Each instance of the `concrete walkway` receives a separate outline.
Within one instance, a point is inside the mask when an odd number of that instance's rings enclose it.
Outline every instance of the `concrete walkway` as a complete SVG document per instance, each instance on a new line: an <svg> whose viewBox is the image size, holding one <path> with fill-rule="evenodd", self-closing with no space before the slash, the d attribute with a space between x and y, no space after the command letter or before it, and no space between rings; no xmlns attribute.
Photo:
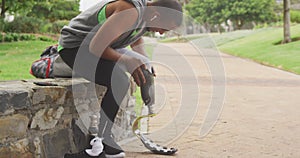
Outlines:
<svg viewBox="0 0 300 158"><path fill-rule="evenodd" d="M218 86L218 81L211 81L213 70L207 64L208 61L219 60L218 56L213 55L209 52L214 50L201 50L200 54L191 44L186 43L166 44L158 45L155 49L154 60L158 62L155 67L157 72L157 101L158 106L155 110L160 110L158 116L150 119L149 126L150 138L157 143L178 148L180 150L172 157L187 158L256 158L273 157L296 158L300 157L300 76L265 66L246 60L224 54L220 54L223 61L226 76L226 85L224 105L220 116L211 132L204 137L200 137L200 129L204 122L207 111L212 100L217 99L222 99L222 96L212 97L214 86ZM122 145L127 152L127 158L143 157L148 158L159 158L170 157L151 154L146 150L138 140L133 140ZM198 83L195 86L195 78ZM193 70L193 74L189 73Z"/></svg>

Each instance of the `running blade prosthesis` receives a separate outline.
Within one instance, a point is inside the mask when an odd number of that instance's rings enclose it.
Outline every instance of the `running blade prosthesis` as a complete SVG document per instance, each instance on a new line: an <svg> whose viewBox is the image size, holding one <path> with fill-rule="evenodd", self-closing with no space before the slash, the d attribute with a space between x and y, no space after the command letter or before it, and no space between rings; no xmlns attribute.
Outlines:
<svg viewBox="0 0 300 158"><path fill-rule="evenodd" d="M134 134L141 140L145 147L155 154L168 155L172 155L176 153L177 151L177 149L173 148L164 147L157 144L143 135L138 128L138 125L141 119L148 117L152 117L156 115L153 111L153 105L155 101L154 82L154 74L150 72L150 71L146 69L142 69L144 75L146 80L146 83L141 86L141 92L142 98L145 104L148 108L149 110L149 114L138 117L134 122L132 128Z"/></svg>

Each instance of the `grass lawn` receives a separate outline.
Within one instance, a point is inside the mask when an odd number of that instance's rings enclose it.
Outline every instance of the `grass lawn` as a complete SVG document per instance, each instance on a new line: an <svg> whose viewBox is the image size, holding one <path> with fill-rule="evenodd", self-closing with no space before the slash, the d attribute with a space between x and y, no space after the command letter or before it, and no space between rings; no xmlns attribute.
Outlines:
<svg viewBox="0 0 300 158"><path fill-rule="evenodd" d="M166 43L173 43L171 42L179 43L183 43L197 39L204 37L204 35L200 34L195 34L197 35L192 35L181 37L183 36L176 37L172 37L159 40L159 42Z"/></svg>
<svg viewBox="0 0 300 158"><path fill-rule="evenodd" d="M283 40L283 28L269 28L253 30L246 30L236 31L228 33L218 34L202 34L194 35L178 38L169 38L160 41L162 42L184 42L189 41L193 42L197 46L203 48L217 48L223 52L227 53L232 55L250 59L256 62L266 65L271 66L288 71L298 74L300 74L300 24L291 27L291 35L294 40L298 40L287 44L276 44Z"/></svg>
<svg viewBox="0 0 300 158"><path fill-rule="evenodd" d="M225 53L244 58L250 59L256 62L288 71L298 74L300 74L300 24L291 27L291 35L294 42L286 44L280 44L283 38L283 28L269 28L253 30L243 30L220 34L205 34L201 36L197 39L191 40L197 47L202 48L217 48L221 51Z"/></svg>
<svg viewBox="0 0 300 158"><path fill-rule="evenodd" d="M14 80L29 79L34 78L29 72L32 62L39 59L40 55L45 48L56 43L52 42L47 42L36 40L38 41L23 41L7 43L0 43L0 81L7 80Z"/></svg>
<svg viewBox="0 0 300 158"><path fill-rule="evenodd" d="M216 42L219 49L223 52L244 58L247 58L266 65L271 66L278 68L298 74L300 74L300 40L292 42L288 44L281 44L275 45L280 42L283 38L283 28L267 28L269 29L264 29L256 31L249 35L241 38L234 39L230 41L224 43L220 43ZM293 39L300 39L300 25L296 25L291 27L291 35Z"/></svg>

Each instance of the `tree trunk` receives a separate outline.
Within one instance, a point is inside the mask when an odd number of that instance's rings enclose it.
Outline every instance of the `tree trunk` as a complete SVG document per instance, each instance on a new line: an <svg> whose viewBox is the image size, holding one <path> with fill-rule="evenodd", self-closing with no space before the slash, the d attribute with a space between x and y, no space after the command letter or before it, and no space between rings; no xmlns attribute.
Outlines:
<svg viewBox="0 0 300 158"><path fill-rule="evenodd" d="M4 19L5 17L5 13L6 9L5 4L5 0L2 0L1 9L1 18Z"/></svg>
<svg viewBox="0 0 300 158"><path fill-rule="evenodd" d="M219 35L220 34L222 34L222 28L221 24L218 24L217 27Z"/></svg>
<svg viewBox="0 0 300 158"><path fill-rule="evenodd" d="M235 29L237 30L241 30L244 24L244 20L238 19L236 19L235 22Z"/></svg>
<svg viewBox="0 0 300 158"><path fill-rule="evenodd" d="M291 42L290 27L290 0L284 0L284 41L283 39L282 43L287 43Z"/></svg>
<svg viewBox="0 0 300 158"><path fill-rule="evenodd" d="M206 22L205 24L204 22L205 32L206 33L211 33L211 28L210 24Z"/></svg>

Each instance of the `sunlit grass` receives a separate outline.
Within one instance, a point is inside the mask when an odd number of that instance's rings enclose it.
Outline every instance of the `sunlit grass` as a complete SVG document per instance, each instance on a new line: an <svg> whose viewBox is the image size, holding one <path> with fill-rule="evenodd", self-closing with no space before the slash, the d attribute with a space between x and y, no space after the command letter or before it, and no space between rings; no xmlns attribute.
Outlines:
<svg viewBox="0 0 300 158"><path fill-rule="evenodd" d="M5 43L0 43L0 80L17 80L28 79L35 78L29 73L32 62L39 59L42 52L47 47L56 43L51 42L39 41L38 41L21 41L17 42Z"/></svg>
<svg viewBox="0 0 300 158"><path fill-rule="evenodd" d="M248 58L260 63L278 68L295 73L300 74L300 40L296 41L286 44L278 44L283 38L283 30L280 28L268 28L270 29L265 29L240 39L234 40L223 44L219 46L220 51L244 58ZM291 27L291 34L293 39L298 39L300 36L300 24L295 26Z"/></svg>

